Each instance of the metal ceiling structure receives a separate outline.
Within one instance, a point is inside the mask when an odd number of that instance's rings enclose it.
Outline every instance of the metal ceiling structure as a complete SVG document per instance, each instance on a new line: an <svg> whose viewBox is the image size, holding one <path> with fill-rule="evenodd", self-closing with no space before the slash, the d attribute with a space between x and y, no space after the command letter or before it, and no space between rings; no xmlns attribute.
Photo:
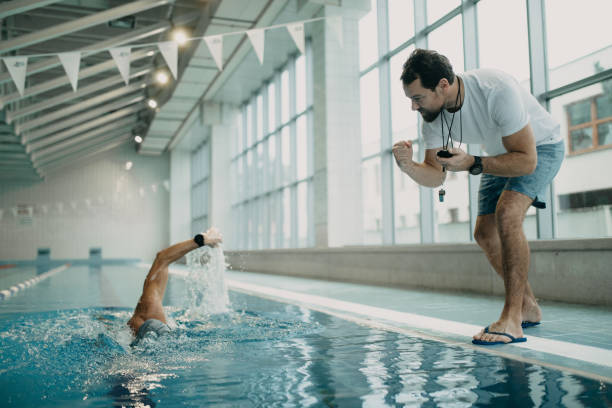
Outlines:
<svg viewBox="0 0 612 408"><path fill-rule="evenodd" d="M0 77L0 181L41 180L51 171L132 140L134 134L145 132L155 114L143 103L152 91L154 72L166 64L155 45L135 48L131 54L130 83L126 86L108 49L124 45L149 44L169 40L172 27L182 27L192 36L202 35L221 0L140 0L127 2L118 0L43 0L0 1L0 57L17 56L29 56L24 95L20 95L4 65ZM54 55L42 55L81 50L81 59L78 90L74 92L58 57ZM183 72L197 44L193 42L179 52L179 73Z"/></svg>
<svg viewBox="0 0 612 408"><path fill-rule="evenodd" d="M312 17L321 6L319 2L284 0L46 0L0 0L0 57L51 54L81 50L78 90L74 91L57 55L30 57L28 61L25 91L21 97L3 63L0 73L0 181L40 181L49 174L77 161L84 160L125 143L134 143L133 136L137 134L144 138L142 144L134 146L139 153L157 155L172 147L194 111L205 101L241 104L297 50L286 30L270 30L266 35L265 63L261 66L245 34L224 36L223 51L224 69L219 71L204 41L190 41L179 50L178 79L164 86L155 83L153 74L167 66L156 45L134 48L131 53L130 82L126 86L108 49L125 45L141 45L168 41L173 27L185 28L189 37L235 32ZM145 103L148 98L156 98L160 107L154 110Z"/></svg>

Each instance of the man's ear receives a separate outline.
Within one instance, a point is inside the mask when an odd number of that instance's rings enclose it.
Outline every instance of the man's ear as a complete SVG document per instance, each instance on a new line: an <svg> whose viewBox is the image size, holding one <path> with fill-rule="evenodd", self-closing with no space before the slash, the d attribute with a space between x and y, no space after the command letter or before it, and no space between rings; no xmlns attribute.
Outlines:
<svg viewBox="0 0 612 408"><path fill-rule="evenodd" d="M437 86L442 90L446 90L446 88L450 87L450 84L447 78L441 78Z"/></svg>

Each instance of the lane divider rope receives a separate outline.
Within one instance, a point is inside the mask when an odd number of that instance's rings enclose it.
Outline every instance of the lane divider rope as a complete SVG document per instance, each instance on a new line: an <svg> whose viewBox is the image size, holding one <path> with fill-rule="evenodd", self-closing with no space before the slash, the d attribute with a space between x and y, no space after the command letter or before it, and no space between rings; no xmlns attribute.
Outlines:
<svg viewBox="0 0 612 408"><path fill-rule="evenodd" d="M59 266L25 281L12 286L8 289L0 291L0 300L3 300L13 296L24 289L35 285L44 280L58 273L67 269L71 264L65 264L60 266Z"/></svg>

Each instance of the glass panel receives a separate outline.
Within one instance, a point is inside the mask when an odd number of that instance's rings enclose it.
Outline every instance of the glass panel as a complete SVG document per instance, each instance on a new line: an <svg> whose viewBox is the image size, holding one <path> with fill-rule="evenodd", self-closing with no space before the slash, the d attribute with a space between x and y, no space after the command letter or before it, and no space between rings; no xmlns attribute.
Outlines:
<svg viewBox="0 0 612 408"><path fill-rule="evenodd" d="M257 97L257 125L256 130L257 128L256 140L261 140L263 136L263 97L260 93Z"/></svg>
<svg viewBox="0 0 612 408"><path fill-rule="evenodd" d="M290 188L285 188L282 193L283 207L283 247L287 248L291 247L291 199Z"/></svg>
<svg viewBox="0 0 612 408"><path fill-rule="evenodd" d="M612 161L612 149L602 149L575 155L566 155L559 172L554 181L554 188L556 203L556 238L595 238L612 236L611 210L612 206L609 199L609 192L612 188L612 179L607 171L597 171L597 169L607 169ZM566 107L577 101L582 101L602 94L602 84L600 83L561 96L550 101L550 110L553 116L560 123L561 133L566 141L574 141L573 135L568 130L568 121Z"/></svg>
<svg viewBox="0 0 612 408"><path fill-rule="evenodd" d="M593 127L588 127L571 131L570 135L571 139L571 151L577 151L593 147Z"/></svg>
<svg viewBox="0 0 612 408"><path fill-rule="evenodd" d="M254 181L253 176L254 172L253 157L253 150L248 150L246 157L246 189L245 194L246 192L246 198L250 198L254 193Z"/></svg>
<svg viewBox="0 0 612 408"><path fill-rule="evenodd" d="M612 80L607 93L596 98L597 119L604 119L612 116Z"/></svg>
<svg viewBox="0 0 612 408"><path fill-rule="evenodd" d="M268 85L268 132L270 133L276 129L276 111L275 96L276 98L275 90L275 86L273 82Z"/></svg>
<svg viewBox="0 0 612 408"><path fill-rule="evenodd" d="M306 108L306 82L305 63L305 59L304 55L300 55L296 60L296 96L297 100L296 103L296 114L303 112Z"/></svg>
<svg viewBox="0 0 612 408"><path fill-rule="evenodd" d="M420 196L418 184L411 179L408 175L404 173L394 164L394 172L395 228L395 243L399 244L420 243Z"/></svg>
<svg viewBox="0 0 612 408"><path fill-rule="evenodd" d="M290 110L290 97L289 76L289 72L286 70L282 72L281 77L281 124L285 124L289 120Z"/></svg>
<svg viewBox="0 0 612 408"><path fill-rule="evenodd" d="M257 180L256 179L257 189L257 193L260 194L264 192L264 154L263 156L264 148L263 143L259 143L257 146L257 170L256 174Z"/></svg>
<svg viewBox="0 0 612 408"><path fill-rule="evenodd" d="M391 109L392 123L391 123L393 143L402 140L414 140L418 139L418 113L412 110L410 99L406 97L403 88L400 78L402 71L403 65L414 48L413 45L390 59L391 87Z"/></svg>
<svg viewBox="0 0 612 408"><path fill-rule="evenodd" d="M290 135L289 126L285 126L281 131L281 135L282 139L281 143L282 153L282 175L283 185L291 181L293 177L292 178L291 156Z"/></svg>
<svg viewBox="0 0 612 408"><path fill-rule="evenodd" d="M381 148L380 125L379 87L378 69L374 69L365 75L360 79L361 89L361 120L362 142L362 153L364 157L379 152Z"/></svg>
<svg viewBox="0 0 612 408"><path fill-rule="evenodd" d="M612 122L608 122L603 124L598 125L597 130L598 128L598 142L599 146L609 145L612 144Z"/></svg>
<svg viewBox="0 0 612 408"><path fill-rule="evenodd" d="M370 0L371 7L369 12L359 21L359 46L360 68L362 70L375 62L378 58L378 52L377 15L377 11L376 0Z"/></svg>
<svg viewBox="0 0 612 408"><path fill-rule="evenodd" d="M526 89L530 89L530 76L528 38L527 18L525 2L515 1L486 0L477 3L478 43L480 66L488 68L498 68L514 76ZM499 32L505 32L504 36L499 36Z"/></svg>
<svg viewBox="0 0 612 408"><path fill-rule="evenodd" d="M308 214L308 182L300 182L297 187L297 205L298 227L298 247L304 247L308 246L308 224L307 220Z"/></svg>
<svg viewBox="0 0 612 408"><path fill-rule="evenodd" d="M461 0L427 0L427 23L430 24L436 21L461 4Z"/></svg>
<svg viewBox="0 0 612 408"><path fill-rule="evenodd" d="M430 33L428 39L429 49L435 50L448 58L455 72L462 72L464 68L463 34L462 31L461 16L459 15L448 22L439 28Z"/></svg>
<svg viewBox="0 0 612 408"><path fill-rule="evenodd" d="M298 118L297 123L297 180L301 180L307 177L307 165L308 153L307 136L306 119L306 115L303 115Z"/></svg>
<svg viewBox="0 0 612 408"><path fill-rule="evenodd" d="M469 242L471 234L469 219L469 205L468 172L448 172L445 183L443 187L446 193L444 197L444 201L440 202L438 198L438 193L441 187L435 189L434 199L435 201L434 208L435 212L434 216L434 220L436 231L436 242Z"/></svg>
<svg viewBox="0 0 612 408"><path fill-rule="evenodd" d="M244 146L245 149L251 146L253 141L253 109L252 104L248 104L247 108L246 127L246 146Z"/></svg>
<svg viewBox="0 0 612 408"><path fill-rule="evenodd" d="M586 0L579 3L568 1L556 1L550 0L545 2L545 8L547 39L547 49L550 90L612 67L612 39L610 35L609 22L612 11L612 2L608 0Z"/></svg>
<svg viewBox="0 0 612 408"><path fill-rule="evenodd" d="M232 156L234 157L240 153L242 149L242 122L243 116L240 112L236 117L235 128L236 129L233 137Z"/></svg>
<svg viewBox="0 0 612 408"><path fill-rule="evenodd" d="M567 109L570 122L571 126L577 125L591 121L591 100L585 100L575 104L568 105Z"/></svg>
<svg viewBox="0 0 612 408"><path fill-rule="evenodd" d="M389 35L389 45L391 51L414 36L414 10L413 1L401 0L388 0Z"/></svg>
<svg viewBox="0 0 612 408"><path fill-rule="evenodd" d="M268 140L268 173L269 183L268 185L269 189L273 189L277 188L278 184L277 168L276 155L276 147L277 134L271 134Z"/></svg>
<svg viewBox="0 0 612 408"><path fill-rule="evenodd" d="M364 244L382 244L382 206L381 183L381 173L380 175L381 160L379 156L363 162L362 167L363 193L362 191L364 215L363 221L364 223Z"/></svg>
<svg viewBox="0 0 612 408"><path fill-rule="evenodd" d="M277 248L277 238L278 234L277 227L277 221L279 212L278 203L278 193L274 193L270 195L269 208L270 219L269 223L270 243L270 248Z"/></svg>

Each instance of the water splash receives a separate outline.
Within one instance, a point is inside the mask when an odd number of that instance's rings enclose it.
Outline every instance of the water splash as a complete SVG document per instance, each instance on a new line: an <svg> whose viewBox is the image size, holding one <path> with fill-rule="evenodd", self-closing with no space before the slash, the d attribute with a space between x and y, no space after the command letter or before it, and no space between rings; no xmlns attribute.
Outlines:
<svg viewBox="0 0 612 408"><path fill-rule="evenodd" d="M223 249L219 246L215 248L204 246L188 253L186 257L189 272L186 278L188 293L185 316L190 319L195 319L228 312L229 300L227 288L225 281L225 272L226 264Z"/></svg>

